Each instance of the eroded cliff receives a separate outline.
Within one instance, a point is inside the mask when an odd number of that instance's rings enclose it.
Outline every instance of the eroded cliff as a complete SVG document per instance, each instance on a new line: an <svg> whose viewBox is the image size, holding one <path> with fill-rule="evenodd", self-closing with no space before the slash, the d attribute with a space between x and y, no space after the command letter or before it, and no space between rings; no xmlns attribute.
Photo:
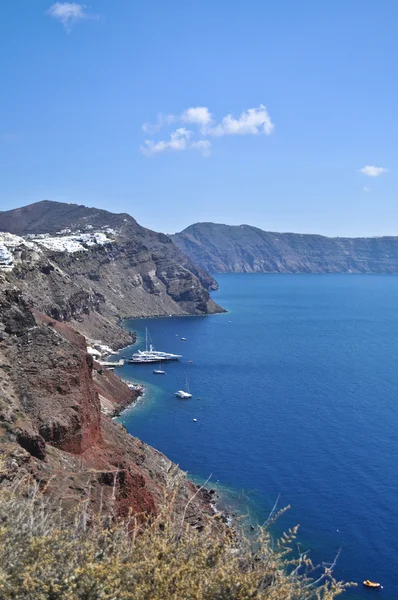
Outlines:
<svg viewBox="0 0 398 600"><path fill-rule="evenodd" d="M0 293L0 479L1 485L8 485L29 474L39 481L41 486L68 505L88 497L93 510L110 510L113 514L126 515L128 511L154 513L170 483L171 471L178 484L178 498L176 508L181 510L196 490L186 478L164 455L128 434L123 427L101 411L100 394L115 406L126 405L132 398L132 392L116 376L93 369L93 360L87 353L85 339L67 324L57 321L29 308L21 293L14 289L4 288ZM190 522L199 526L205 515L211 513L205 497L199 494L192 503L192 509L189 513Z"/></svg>

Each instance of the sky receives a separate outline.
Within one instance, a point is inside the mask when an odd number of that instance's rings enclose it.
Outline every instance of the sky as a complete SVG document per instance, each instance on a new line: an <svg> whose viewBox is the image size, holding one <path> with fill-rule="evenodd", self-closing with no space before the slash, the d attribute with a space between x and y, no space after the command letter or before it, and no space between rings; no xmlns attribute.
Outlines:
<svg viewBox="0 0 398 600"><path fill-rule="evenodd" d="M352 0L345 2L301 0L200 0L88 0L84 3L41 0L2 0L0 27L0 165L0 211L45 199L77 203L131 214L144 226L171 234L199 221L254 225L266 230L339 235L398 235L398 35L398 2L394 0Z"/></svg>

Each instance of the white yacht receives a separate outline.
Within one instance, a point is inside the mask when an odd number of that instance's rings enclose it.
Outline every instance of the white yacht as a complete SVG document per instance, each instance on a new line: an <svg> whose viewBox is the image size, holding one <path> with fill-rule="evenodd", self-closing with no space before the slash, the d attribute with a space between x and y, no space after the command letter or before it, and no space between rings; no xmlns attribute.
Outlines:
<svg viewBox="0 0 398 600"><path fill-rule="evenodd" d="M183 357L182 356L177 354L169 353L161 351L158 351L154 349L152 344L149 345L149 350L142 351L138 350L138 351L134 356L136 355L137 357L148 356L157 357L162 360L167 360L169 361L174 360L178 360Z"/></svg>
<svg viewBox="0 0 398 600"><path fill-rule="evenodd" d="M149 335L147 327L146 329L146 346L145 350L139 350L133 354L131 358L128 362L131 363L151 363L165 361L170 361L179 360L183 355L176 354L160 351L155 350L151 342L148 346L148 339Z"/></svg>
<svg viewBox="0 0 398 600"><path fill-rule="evenodd" d="M158 363L162 362L162 359L156 356L152 355L146 355L142 356L135 354L131 357L131 358L127 360L127 363L132 364L151 364Z"/></svg>
<svg viewBox="0 0 398 600"><path fill-rule="evenodd" d="M192 398L192 394L190 392L188 381L187 377L186 379L185 386L185 390L180 390L175 393L175 396L181 399L187 399Z"/></svg>

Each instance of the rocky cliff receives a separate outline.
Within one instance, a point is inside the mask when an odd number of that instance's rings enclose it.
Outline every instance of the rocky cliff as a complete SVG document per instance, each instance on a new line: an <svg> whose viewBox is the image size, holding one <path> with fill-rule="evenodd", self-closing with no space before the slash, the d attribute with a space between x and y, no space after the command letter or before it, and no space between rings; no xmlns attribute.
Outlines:
<svg viewBox="0 0 398 600"><path fill-rule="evenodd" d="M216 282L204 271L193 264L172 242L169 237L141 227L127 214L116 215L106 211L74 205L46 201L0 214L0 231L9 232L0 235L0 278L22 290L24 298L40 311L60 321L69 321L86 336L103 339L116 346L129 344L129 335L118 327L119 320L126 317L134 317L175 314L179 315L212 313L222 310L210 299L209 290L216 287Z"/></svg>
<svg viewBox="0 0 398 600"><path fill-rule="evenodd" d="M176 245L196 264L212 273L223 272L335 273L398 273L398 237L362 238L330 238L318 235L268 232L248 225L230 226L211 223L198 223L171 237Z"/></svg>
<svg viewBox="0 0 398 600"><path fill-rule="evenodd" d="M137 394L112 373L104 371L87 352L86 336L118 348L131 342L130 334L121 327L119 321L124 317L166 315L204 314L221 310L210 298L209 290L217 284L206 272L196 266L165 236L140 227L132 217L74 205L44 202L0 214L0 485L10 486L27 477L34 477L46 491L73 506L80 499L89 499L92 509L125 516L130 512L155 514L167 488L178 488L175 510L181 514L188 501L196 492L196 488L164 455L131 436L110 417L135 400ZM199 527L212 512L208 496L200 492L190 503L189 522Z"/></svg>
<svg viewBox="0 0 398 600"><path fill-rule="evenodd" d="M178 483L178 496L176 510L182 510L196 490L181 472L163 455L127 433L124 428L101 411L101 400L105 399L113 406L123 405L131 401L131 392L115 375L96 370L91 357L87 354L85 339L67 324L57 321L29 308L21 294L14 289L3 287L0 291L0 485L10 486L28 475L34 477L46 491L60 498L64 504L74 505L78 500L88 498L92 509L125 516L129 511L155 513L170 482L170 473L175 470L174 481ZM210 510L206 496L199 494L190 505L189 518L191 523L199 526Z"/></svg>

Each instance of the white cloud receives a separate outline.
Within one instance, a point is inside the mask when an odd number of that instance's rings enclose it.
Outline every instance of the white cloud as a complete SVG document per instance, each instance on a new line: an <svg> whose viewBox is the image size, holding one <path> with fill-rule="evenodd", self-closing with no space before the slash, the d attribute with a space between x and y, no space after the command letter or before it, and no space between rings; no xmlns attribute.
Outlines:
<svg viewBox="0 0 398 600"><path fill-rule="evenodd" d="M197 124L203 127L210 125L213 121L211 113L207 107L192 107L182 112L180 119L185 123Z"/></svg>
<svg viewBox="0 0 398 600"><path fill-rule="evenodd" d="M173 123L177 119L173 114L167 115L163 115L162 113L158 113L156 123L152 124L148 123L144 123L142 126L143 131L150 133L154 133L158 131L165 126Z"/></svg>
<svg viewBox="0 0 398 600"><path fill-rule="evenodd" d="M147 156L151 156L169 150L178 152L190 149L195 149L201 152L204 157L210 156L211 142L207 140L190 141L193 132L183 127L176 130L170 134L170 140L162 140L155 142L152 140L145 140L144 145L140 147L141 152Z"/></svg>
<svg viewBox="0 0 398 600"><path fill-rule="evenodd" d="M214 136L235 135L250 135L263 134L270 135L274 128L274 124L273 124L266 108L262 104L257 108L252 108L241 113L240 117L236 119L230 114L224 117L219 125L209 130L209 134Z"/></svg>
<svg viewBox="0 0 398 600"><path fill-rule="evenodd" d="M142 129L147 133L154 133L165 127L177 122L190 125L191 129L181 127L172 132L169 139L158 141L147 139L140 148L141 152L148 156L161 153L167 150L180 151L190 149L198 150L205 157L210 156L212 144L208 137L218 137L230 135L270 135L275 128L265 106L261 105L256 108L251 108L242 112L238 118L234 118L231 114L227 115L216 125L213 116L208 107L202 106L191 107L183 111L179 116L158 114L156 124L144 123Z"/></svg>
<svg viewBox="0 0 398 600"><path fill-rule="evenodd" d="M176 131L172 132L170 136L169 147L174 150L182 150L186 148L187 140L189 140L192 134L192 132L183 127L176 130Z"/></svg>
<svg viewBox="0 0 398 600"><path fill-rule="evenodd" d="M388 169L381 167L374 166L370 165L366 166L365 166L359 170L361 173L367 176L372 177L377 177L383 174L388 172Z"/></svg>
<svg viewBox="0 0 398 600"><path fill-rule="evenodd" d="M151 155L163 152L163 151L168 150L179 151L187 149L188 145L188 141L193 133L185 128L179 128L171 133L168 141L160 140L162 141L155 142L152 140L145 140L144 145L140 148L143 153L147 155Z"/></svg>
<svg viewBox="0 0 398 600"><path fill-rule="evenodd" d="M85 12L86 5L73 2L55 2L46 12L46 14L60 21L64 26L67 31L70 31L73 24L81 20L97 18L95 15L91 15Z"/></svg>
<svg viewBox="0 0 398 600"><path fill-rule="evenodd" d="M211 142L207 140L198 140L200 141L193 142L190 144L190 148L199 150L202 154L202 156L207 157L210 155L211 151Z"/></svg>

